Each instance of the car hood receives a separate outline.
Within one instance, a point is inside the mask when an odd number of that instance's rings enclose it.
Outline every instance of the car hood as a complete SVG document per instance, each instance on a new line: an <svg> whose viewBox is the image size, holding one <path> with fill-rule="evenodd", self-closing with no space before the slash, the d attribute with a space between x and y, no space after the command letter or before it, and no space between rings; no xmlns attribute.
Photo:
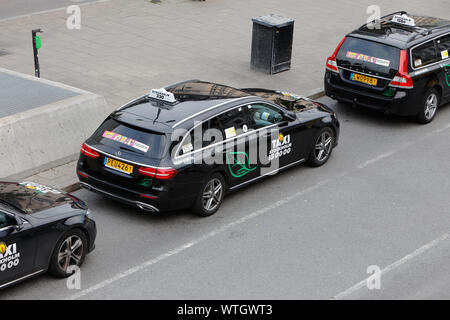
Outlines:
<svg viewBox="0 0 450 320"><path fill-rule="evenodd" d="M84 203L80 200L66 193L47 186L31 182L14 182L0 181L0 202L6 203L18 210L27 215L35 215L39 213L64 206L78 207L78 208L83 209Z"/></svg>

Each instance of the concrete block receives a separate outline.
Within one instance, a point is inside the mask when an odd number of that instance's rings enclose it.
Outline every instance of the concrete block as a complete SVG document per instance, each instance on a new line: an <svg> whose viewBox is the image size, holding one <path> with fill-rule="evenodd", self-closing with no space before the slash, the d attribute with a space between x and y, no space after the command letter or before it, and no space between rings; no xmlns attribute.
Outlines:
<svg viewBox="0 0 450 320"><path fill-rule="evenodd" d="M25 111L0 118L0 157L1 161L0 172L0 178L21 178L68 162L75 159L78 155L81 144L98 126L112 110L107 104L104 97L79 89L43 79L39 79L0 68L0 72L4 72L22 77L27 80L36 81L75 92L76 96L71 97Z"/></svg>

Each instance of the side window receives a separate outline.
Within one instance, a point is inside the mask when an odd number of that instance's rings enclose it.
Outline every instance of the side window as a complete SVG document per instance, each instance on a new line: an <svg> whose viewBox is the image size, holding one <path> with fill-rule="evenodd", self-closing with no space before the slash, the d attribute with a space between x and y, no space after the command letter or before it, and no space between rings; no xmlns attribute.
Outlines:
<svg viewBox="0 0 450 320"><path fill-rule="evenodd" d="M216 118L222 129L224 139L228 139L233 137L247 132L249 127L250 118L247 112L248 106L244 106L229 110L217 116Z"/></svg>
<svg viewBox="0 0 450 320"><path fill-rule="evenodd" d="M189 135L183 140L180 150L179 155L183 155L191 152L208 146L219 141L223 140L223 135L221 131L221 127L217 116L205 122L198 126L194 129L190 131Z"/></svg>
<svg viewBox="0 0 450 320"><path fill-rule="evenodd" d="M450 35L447 35L437 40L436 43L438 50L438 55L442 60L450 58Z"/></svg>
<svg viewBox="0 0 450 320"><path fill-rule="evenodd" d="M434 41L430 41L412 50L412 63L414 67L415 68L416 68L430 64L436 62L440 60L440 56L438 59L438 57L434 43Z"/></svg>
<svg viewBox="0 0 450 320"><path fill-rule="evenodd" d="M251 129L257 129L272 125L283 121L283 115L280 110L268 105L264 104L254 104L249 106L248 111L250 116L251 122Z"/></svg>
<svg viewBox="0 0 450 320"><path fill-rule="evenodd" d="M3 228L7 227L7 226L11 225L11 220L4 212L0 211L0 229Z"/></svg>

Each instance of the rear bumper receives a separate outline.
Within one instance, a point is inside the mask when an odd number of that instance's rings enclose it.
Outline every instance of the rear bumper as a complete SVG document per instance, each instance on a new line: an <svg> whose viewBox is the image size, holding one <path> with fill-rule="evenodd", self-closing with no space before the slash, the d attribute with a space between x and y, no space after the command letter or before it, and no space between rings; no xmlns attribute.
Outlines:
<svg viewBox="0 0 450 320"><path fill-rule="evenodd" d="M343 83L338 84L332 79L333 75L327 70L325 74L324 81L325 94L331 98L341 100L345 102L380 111L389 114L394 114L404 116L408 116L417 115L419 105L413 95L412 89L402 90L397 90L394 96L390 97L386 97L378 94L375 94L360 90L356 90L347 86Z"/></svg>
<svg viewBox="0 0 450 320"><path fill-rule="evenodd" d="M90 181L89 183L80 181L80 186L88 190L119 201L146 211L153 212L160 212L160 210L155 206L141 201L133 200L129 198L125 197L114 192L113 188L108 188L104 186L102 187L96 183L94 184ZM130 190L130 197L132 193Z"/></svg>
<svg viewBox="0 0 450 320"><path fill-rule="evenodd" d="M146 194L143 196L142 192L124 187L119 185L96 177L80 170L77 170L78 177L80 182L80 186L88 190L132 206L148 212L153 212L153 213L177 210L188 208L193 205L195 198L189 197L182 197L176 188L171 188L169 186L166 190L150 195Z"/></svg>

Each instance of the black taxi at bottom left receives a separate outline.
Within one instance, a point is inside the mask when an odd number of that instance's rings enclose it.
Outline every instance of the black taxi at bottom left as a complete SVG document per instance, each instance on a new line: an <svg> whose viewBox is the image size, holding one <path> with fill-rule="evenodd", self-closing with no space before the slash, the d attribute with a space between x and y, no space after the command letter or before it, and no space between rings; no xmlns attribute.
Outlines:
<svg viewBox="0 0 450 320"><path fill-rule="evenodd" d="M55 277L65 277L71 275L83 262L87 253L93 251L96 235L96 225L90 216L90 212L83 201L71 195L49 187L30 182L18 182L0 181L0 289L47 271Z"/></svg>

